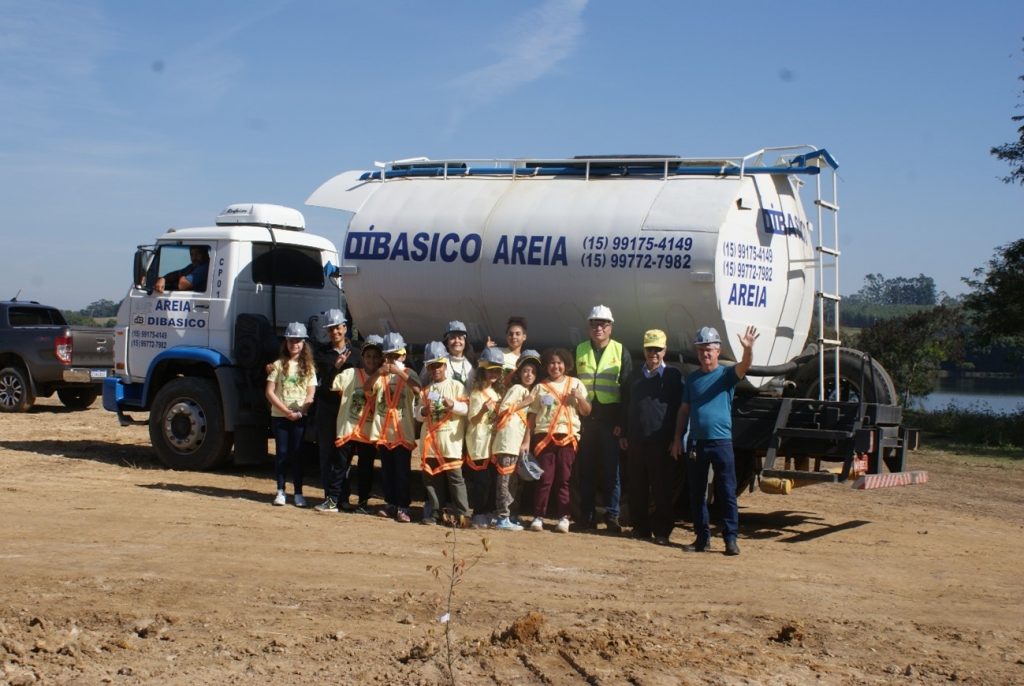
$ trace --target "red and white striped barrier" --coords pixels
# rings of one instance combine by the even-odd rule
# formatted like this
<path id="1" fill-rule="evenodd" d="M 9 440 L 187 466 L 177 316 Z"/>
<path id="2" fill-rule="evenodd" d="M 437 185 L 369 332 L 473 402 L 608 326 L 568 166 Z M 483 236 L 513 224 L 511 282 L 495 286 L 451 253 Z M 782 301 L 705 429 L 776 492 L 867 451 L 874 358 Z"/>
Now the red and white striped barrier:
<path id="1" fill-rule="evenodd" d="M 906 472 L 861 475 L 852 485 L 853 489 L 862 490 L 902 486 L 921 484 L 928 482 L 928 473 L 924 471 L 910 471 Z"/>

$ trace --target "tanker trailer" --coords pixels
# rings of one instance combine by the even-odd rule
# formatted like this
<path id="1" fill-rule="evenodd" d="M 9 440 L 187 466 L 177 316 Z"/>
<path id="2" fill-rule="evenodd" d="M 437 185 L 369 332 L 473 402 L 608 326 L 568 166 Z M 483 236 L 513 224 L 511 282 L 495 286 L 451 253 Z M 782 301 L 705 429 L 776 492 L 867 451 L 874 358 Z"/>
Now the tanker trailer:
<path id="1" fill-rule="evenodd" d="M 751 487 L 757 474 L 793 481 L 845 480 L 857 471 L 856 454 L 877 452 L 865 469 L 902 471 L 903 436 L 892 382 L 880 364 L 840 345 L 838 331 L 838 204 L 834 201 L 836 161 L 824 150 L 806 146 L 762 150 L 743 157 L 710 159 L 642 156 L 600 156 L 563 159 L 461 160 L 416 159 L 377 164 L 375 171 L 347 171 L 323 183 L 306 203 L 352 213 L 343 240 L 343 289 L 352 321 L 363 333 L 401 332 L 407 340 L 421 344 L 439 338 L 445 321 L 456 318 L 466 323 L 470 340 L 499 339 L 510 314 L 528 317 L 530 347 L 575 344 L 584 339 L 587 313 L 596 304 L 608 305 L 615 315 L 615 337 L 638 354 L 643 331 L 659 327 L 669 335 L 669 353 L 684 363 L 694 358 L 693 333 L 702 326 L 715 326 L 723 337 L 722 360 L 737 360 L 737 336 L 750 323 L 761 331 L 743 395 L 735 402 L 738 482 Z M 826 211 L 836 231 L 823 233 L 809 218 L 799 195 L 808 178 L 815 181 L 818 224 Z M 809 338 L 816 303 L 821 323 L 831 313 L 836 332 L 827 334 L 823 325 Z M 832 199 L 822 197 L 821 171 L 831 178 Z M 806 407 L 785 396 L 812 397 L 821 405 Z M 813 439 L 794 434 L 796 428 L 826 432 Z M 841 462 L 834 472 L 820 469 L 820 460 Z M 837 283 L 829 289 L 822 286 L 827 271 Z M 886 436 L 867 436 L 884 425 Z"/>

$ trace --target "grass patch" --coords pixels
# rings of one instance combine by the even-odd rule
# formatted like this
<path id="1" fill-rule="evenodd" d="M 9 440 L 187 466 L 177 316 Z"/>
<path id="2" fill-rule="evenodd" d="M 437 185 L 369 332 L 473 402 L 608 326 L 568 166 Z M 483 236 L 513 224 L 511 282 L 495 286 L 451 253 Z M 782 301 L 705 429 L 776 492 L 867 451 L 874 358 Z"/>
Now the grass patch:
<path id="1" fill-rule="evenodd" d="M 967 450 L 975 454 L 1008 457 L 1012 459 L 1024 459 L 1024 410 L 1019 409 L 1014 412 L 992 412 L 986 408 L 974 406 L 964 407 L 951 403 L 944 408 L 932 411 L 904 410 L 904 424 L 917 428 L 928 434 L 929 444 L 949 450 Z"/>
<path id="2" fill-rule="evenodd" d="M 1024 462 L 1024 448 L 1012 446 L 994 446 L 970 444 L 955 440 L 943 435 L 932 434 L 925 432 L 922 436 L 921 442 L 923 451 L 932 451 L 936 453 L 943 453 L 960 457 L 994 460 Z"/>

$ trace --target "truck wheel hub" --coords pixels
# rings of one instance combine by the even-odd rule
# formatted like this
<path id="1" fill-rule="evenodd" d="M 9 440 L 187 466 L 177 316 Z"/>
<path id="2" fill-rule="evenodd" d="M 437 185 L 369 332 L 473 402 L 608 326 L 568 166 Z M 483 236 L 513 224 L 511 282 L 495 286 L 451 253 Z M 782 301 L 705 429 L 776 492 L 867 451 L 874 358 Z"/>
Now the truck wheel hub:
<path id="1" fill-rule="evenodd" d="M 169 444 L 179 451 L 184 452 L 190 452 L 195 450 L 203 443 L 207 428 L 205 414 L 200 406 L 192 402 L 182 400 L 175 403 L 168 409 L 164 422 L 164 433 Z"/>

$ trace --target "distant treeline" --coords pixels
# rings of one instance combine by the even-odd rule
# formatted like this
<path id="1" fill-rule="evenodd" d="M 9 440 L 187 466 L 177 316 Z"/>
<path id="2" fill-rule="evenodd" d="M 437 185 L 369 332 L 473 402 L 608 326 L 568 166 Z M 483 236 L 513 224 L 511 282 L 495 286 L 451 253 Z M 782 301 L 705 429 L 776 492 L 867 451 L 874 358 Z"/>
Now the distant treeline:
<path id="1" fill-rule="evenodd" d="M 110 300 L 103 299 L 92 302 L 86 307 L 78 311 L 68 310 L 61 310 L 69 324 L 80 326 L 102 326 L 111 327 L 115 325 L 119 303 Z"/>

